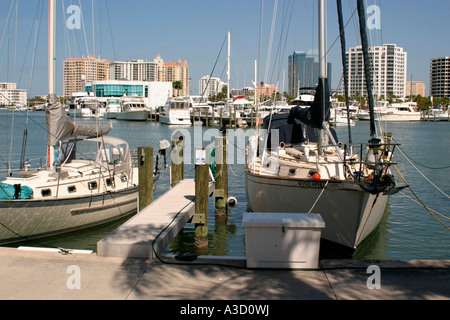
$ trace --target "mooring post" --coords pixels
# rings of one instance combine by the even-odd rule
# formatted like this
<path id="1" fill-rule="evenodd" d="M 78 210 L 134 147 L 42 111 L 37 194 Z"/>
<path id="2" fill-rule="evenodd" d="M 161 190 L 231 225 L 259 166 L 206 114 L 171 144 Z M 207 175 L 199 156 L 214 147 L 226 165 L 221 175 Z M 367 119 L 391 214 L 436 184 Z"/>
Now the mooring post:
<path id="1" fill-rule="evenodd" d="M 228 172 L 227 167 L 227 142 L 226 129 L 221 136 L 215 138 L 215 144 L 216 166 L 216 178 L 214 195 L 215 199 L 215 212 L 216 218 L 221 217 L 227 217 L 227 205 L 226 203 L 228 195 Z"/>
<path id="2" fill-rule="evenodd" d="M 139 212 L 151 203 L 153 202 L 153 148 L 149 147 L 138 147 L 139 177 L 139 195 L 138 210 Z"/>
<path id="3" fill-rule="evenodd" d="M 207 149 L 203 148 L 195 149 L 195 213 L 191 222 L 195 224 L 195 235 L 194 242 L 195 248 L 201 251 L 207 250 L 208 244 L 208 210 L 209 188 L 209 169 L 207 153 Z"/>
<path id="4" fill-rule="evenodd" d="M 184 179 L 184 152 L 183 145 L 184 143 L 182 139 L 178 139 L 180 140 L 176 140 L 172 141 L 172 153 L 171 157 L 172 161 L 171 172 L 171 178 L 170 185 L 172 189 L 176 184 L 177 184 Z"/>

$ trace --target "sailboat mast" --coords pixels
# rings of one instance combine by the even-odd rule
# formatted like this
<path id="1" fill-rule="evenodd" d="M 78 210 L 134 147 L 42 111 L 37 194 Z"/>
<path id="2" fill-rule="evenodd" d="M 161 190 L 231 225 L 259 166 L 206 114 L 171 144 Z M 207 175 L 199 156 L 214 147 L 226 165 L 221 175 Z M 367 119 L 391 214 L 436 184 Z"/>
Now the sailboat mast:
<path id="1" fill-rule="evenodd" d="M 326 47 L 326 36 L 325 13 L 325 0 L 319 0 L 319 56 L 320 59 L 319 64 L 319 77 L 320 79 L 327 78 L 327 70 Z"/>
<path id="2" fill-rule="evenodd" d="M 49 108 L 56 100 L 56 65 L 55 60 L 56 52 L 55 48 L 56 26 L 56 0 L 49 0 L 49 10 L 48 37 L 48 75 L 49 95 L 48 100 Z M 53 164 L 55 160 L 55 147 L 49 143 L 47 153 L 47 165 L 49 168 L 53 168 Z"/>
<path id="3" fill-rule="evenodd" d="M 369 54 L 369 47 L 367 31 L 366 22 L 366 14 L 364 0 L 357 0 L 357 8 L 359 17 L 360 29 L 360 34 L 362 46 L 364 61 L 364 70 L 366 81 L 366 88 L 368 97 L 370 117 L 370 134 L 371 138 L 376 138 L 376 131 L 374 115 L 374 110 L 375 104 L 373 96 L 372 84 L 371 65 L 372 64 L 370 55 Z"/>
<path id="4" fill-rule="evenodd" d="M 327 70 L 326 47 L 326 38 L 325 5 L 325 0 L 319 0 L 318 10 L 319 12 L 319 26 L 318 30 L 319 36 L 319 83 L 325 84 L 327 80 Z M 327 99 L 328 99 L 326 90 L 322 90 L 322 105 L 320 109 L 320 118 L 323 124 L 325 117 L 325 107 Z M 320 127 L 318 140 L 320 153 L 322 153 L 325 145 L 325 138 L 324 131 Z M 325 89 L 325 86 L 322 87 Z"/>
<path id="5" fill-rule="evenodd" d="M 56 24 L 56 0 L 49 0 L 49 18 L 48 41 L 48 59 L 49 95 L 56 94 L 55 86 L 56 88 L 55 82 L 56 84 L 55 77 L 56 73 L 55 66 L 55 46 Z"/>
<path id="6" fill-rule="evenodd" d="M 228 49 L 227 68 L 227 77 L 228 75 L 227 83 L 227 97 L 229 100 L 230 96 L 230 85 L 231 67 L 231 33 L 232 32 L 228 31 Z"/>

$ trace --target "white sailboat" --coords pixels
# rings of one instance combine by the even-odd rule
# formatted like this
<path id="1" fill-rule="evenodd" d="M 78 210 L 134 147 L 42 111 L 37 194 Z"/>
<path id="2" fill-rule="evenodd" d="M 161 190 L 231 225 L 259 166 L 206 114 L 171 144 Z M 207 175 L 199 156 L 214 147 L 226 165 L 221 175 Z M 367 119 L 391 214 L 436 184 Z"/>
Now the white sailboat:
<path id="1" fill-rule="evenodd" d="M 105 136 L 111 129 L 110 124 L 104 125 L 76 124 L 69 119 L 58 101 L 55 91 L 55 42 L 56 0 L 49 0 L 49 102 L 46 108 L 46 119 L 48 135 L 48 154 L 47 168 L 33 171 L 27 170 L 6 178 L 0 185 L 0 245 L 47 237 L 73 231 L 106 223 L 136 213 L 138 192 L 138 168 L 132 164 L 128 143 L 121 139 Z"/>
<path id="2" fill-rule="evenodd" d="M 264 118 L 264 130 L 260 130 L 259 135 L 250 138 L 248 148 L 245 174 L 247 196 L 249 209 L 254 212 L 319 213 L 325 222 L 325 227 L 321 238 L 354 251 L 362 242 L 378 225 L 384 212 L 389 195 L 398 191 L 394 179 L 389 170 L 395 145 L 383 142 L 376 134 L 375 121 L 372 117 L 369 143 L 341 145 L 334 132 L 328 125 L 329 108 L 330 104 L 326 63 L 325 24 L 325 0 L 319 0 L 319 43 L 320 59 L 319 84 L 311 107 L 298 106 L 292 108 L 290 114 L 277 114 Z M 358 0 L 358 10 L 362 20 L 365 15 L 363 1 Z M 366 77 L 370 87 L 370 70 L 366 71 Z M 362 42 L 366 41 L 366 34 L 361 32 Z M 370 107 L 374 108 L 372 97 Z"/>

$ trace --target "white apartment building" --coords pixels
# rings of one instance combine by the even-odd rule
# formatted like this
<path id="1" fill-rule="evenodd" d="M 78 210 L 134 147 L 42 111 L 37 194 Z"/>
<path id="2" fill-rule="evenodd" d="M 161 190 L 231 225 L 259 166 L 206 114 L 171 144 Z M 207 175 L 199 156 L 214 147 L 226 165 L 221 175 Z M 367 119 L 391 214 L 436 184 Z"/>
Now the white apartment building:
<path id="1" fill-rule="evenodd" d="M 0 106 L 8 106 L 23 107 L 27 105 L 27 90 L 23 89 L 16 89 L 16 83 L 0 83 Z"/>
<path id="2" fill-rule="evenodd" d="M 159 81 L 158 74 L 158 64 L 154 62 L 145 61 L 140 59 L 133 61 L 115 61 L 110 64 L 110 80 L 142 81 L 146 82 L 150 82 Z"/>
<path id="3" fill-rule="evenodd" d="M 203 95 L 207 98 L 213 96 L 215 96 L 221 91 L 224 84 L 221 80 L 220 78 L 212 77 L 208 75 L 206 75 L 201 78 L 199 82 L 199 95 Z"/>
<path id="4" fill-rule="evenodd" d="M 386 44 L 382 46 L 369 47 L 369 53 L 372 57 L 372 74 L 373 94 L 378 97 L 382 96 L 387 98 L 389 92 L 393 93 L 396 97 L 402 98 L 406 97 L 407 66 L 407 53 L 403 49 L 395 44 Z M 364 64 L 362 46 L 352 47 L 346 54 L 348 67 L 349 89 L 350 96 L 354 95 L 358 92 L 363 96 L 367 96 L 366 81 L 364 71 Z"/>

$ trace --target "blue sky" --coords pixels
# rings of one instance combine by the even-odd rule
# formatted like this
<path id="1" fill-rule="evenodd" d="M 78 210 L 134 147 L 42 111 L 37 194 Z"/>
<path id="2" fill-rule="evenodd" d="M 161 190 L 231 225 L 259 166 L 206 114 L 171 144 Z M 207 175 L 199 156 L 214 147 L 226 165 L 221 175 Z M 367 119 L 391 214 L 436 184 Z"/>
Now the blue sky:
<path id="1" fill-rule="evenodd" d="M 259 59 L 260 71 L 259 79 L 287 88 L 287 58 L 294 50 L 305 51 L 317 47 L 317 0 L 191 0 L 94 0 L 94 19 L 95 43 L 92 36 L 92 0 L 57 0 L 57 78 L 57 91 L 62 94 L 62 63 L 64 59 L 93 53 L 95 44 L 95 55 L 113 61 L 142 59 L 152 61 L 159 52 L 166 62 L 187 59 L 190 68 L 191 94 L 198 94 L 198 82 L 201 76 L 211 74 L 217 58 L 217 65 L 212 75 L 226 80 L 226 44 L 218 59 L 219 52 L 229 29 L 231 33 L 231 71 L 232 87 L 249 86 L 254 78 L 254 60 Z M 450 55 L 448 17 L 450 2 L 446 0 L 367 0 L 367 5 L 379 5 L 381 12 L 381 29 L 371 31 L 372 44 L 396 43 L 408 52 L 408 79 L 425 81 L 428 93 L 430 58 Z M 29 96 L 47 93 L 47 0 L 1 0 L 0 5 L 0 35 L 2 40 L 0 48 L 0 81 L 18 82 L 20 88 L 29 89 Z M 80 5 L 82 9 L 84 22 L 81 30 L 66 30 L 66 18 L 62 15 L 69 5 Z M 339 40 L 329 51 L 328 59 L 332 64 L 332 83 L 333 89 L 339 83 L 341 71 Z M 338 35 L 335 0 L 328 0 L 328 46 L 332 45 Z M 347 47 L 359 45 L 356 21 L 348 23 L 347 31 Z M 356 0 L 342 0 L 345 20 L 349 19 L 356 5 Z M 38 8 L 43 9 L 39 33 L 35 36 L 33 22 Z M 35 40 L 37 41 L 33 74 L 31 70 Z M 263 12 L 261 40 L 260 35 L 261 10 Z M 17 8 L 17 41 L 15 34 Z M 273 21 L 275 2 L 277 15 Z M 275 30 L 271 38 L 272 23 Z M 11 8 L 9 25 L 7 19 Z"/>

